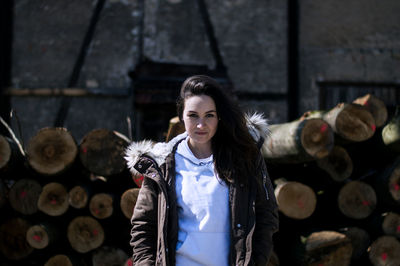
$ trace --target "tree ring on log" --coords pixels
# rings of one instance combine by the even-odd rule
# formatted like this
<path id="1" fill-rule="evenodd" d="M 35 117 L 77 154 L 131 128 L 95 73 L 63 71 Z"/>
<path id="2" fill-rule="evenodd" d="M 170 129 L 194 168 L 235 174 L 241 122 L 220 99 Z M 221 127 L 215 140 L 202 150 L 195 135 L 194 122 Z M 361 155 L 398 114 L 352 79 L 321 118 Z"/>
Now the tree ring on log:
<path id="1" fill-rule="evenodd" d="M 45 185 L 42 192 L 39 197 L 38 206 L 39 210 L 51 216 L 59 216 L 63 214 L 68 210 L 69 204 L 68 197 L 68 193 L 65 187 L 59 183 L 53 182 Z"/>
<path id="2" fill-rule="evenodd" d="M 387 235 L 391 235 L 397 237 L 395 238 L 400 239 L 400 215 L 396 213 L 392 212 L 390 212 L 385 215 L 382 225 L 383 232 Z"/>
<path id="3" fill-rule="evenodd" d="M 393 171 L 389 178 L 389 183 L 388 181 L 389 189 L 390 193 L 393 199 L 399 204 L 400 204 L 400 163 Z"/>
<path id="4" fill-rule="evenodd" d="M 369 258 L 373 265 L 400 265 L 400 243 L 395 237 L 391 236 L 381 236 L 372 243 L 369 252 Z"/>
<path id="5" fill-rule="evenodd" d="M 91 198 L 89 205 L 89 209 L 91 214 L 95 217 L 99 219 L 104 219 L 110 217 L 113 213 L 113 198 L 110 194 L 104 193 L 98 193 Z"/>
<path id="6" fill-rule="evenodd" d="M 346 150 L 342 147 L 335 145 L 329 155 L 323 158 L 316 161 L 319 167 L 327 172 L 333 180 L 340 182 L 345 180 L 350 177 L 353 171 L 353 163 L 351 158 Z"/>
<path id="7" fill-rule="evenodd" d="M 1 169 L 7 165 L 11 158 L 12 149 L 11 148 L 9 143 L 5 137 L 1 135 L 0 136 L 0 169 Z"/>
<path id="8" fill-rule="evenodd" d="M 30 255 L 34 249 L 30 246 L 26 240 L 26 232 L 30 226 L 29 222 L 24 219 L 20 218 L 12 218 L 3 223 L 0 227 L 0 250 L 7 259 L 14 260 L 19 260 L 24 258 Z"/>
<path id="9" fill-rule="evenodd" d="M 29 165 L 37 172 L 44 175 L 56 175 L 66 170 L 74 162 L 78 152 L 77 144 L 71 134 L 64 128 L 43 128 L 33 137 L 29 141 L 27 152 Z"/>
<path id="10" fill-rule="evenodd" d="M 39 225 L 34 225 L 29 228 L 26 235 L 27 242 L 34 248 L 37 249 L 42 249 L 48 246 L 50 241 L 49 240 L 49 236 L 46 230 L 43 226 Z"/>
<path id="11" fill-rule="evenodd" d="M 380 127 L 384 125 L 387 120 L 388 116 L 388 112 L 385 104 L 382 100 L 371 94 L 366 94 L 365 96 L 358 98 L 352 102 L 358 104 L 359 104 L 365 107 L 372 115 L 375 121 L 376 127 Z"/>
<path id="12" fill-rule="evenodd" d="M 69 204 L 73 207 L 77 209 L 81 209 L 84 208 L 87 204 L 89 195 L 88 194 L 84 187 L 77 185 L 78 186 L 74 186 L 69 192 Z"/>
<path id="13" fill-rule="evenodd" d="M 138 188 L 133 188 L 126 191 L 122 194 L 120 203 L 121 209 L 124 215 L 129 219 L 131 218 L 133 214 L 134 208 L 135 207 L 139 192 L 140 189 Z"/>
<path id="14" fill-rule="evenodd" d="M 9 192 L 9 199 L 10 203 L 14 210 L 26 215 L 29 215 L 37 212 L 38 208 L 38 202 L 40 195 L 42 191 L 42 186 L 36 181 L 32 179 L 21 179 L 13 184 Z"/>
<path id="15" fill-rule="evenodd" d="M 308 119 L 304 125 L 303 129 L 301 133 L 301 141 L 302 145 L 306 152 L 314 158 L 318 159 L 327 156 L 330 152 L 333 146 L 334 140 L 334 136 L 333 132 L 330 127 L 326 122 L 321 119 Z"/>
<path id="16" fill-rule="evenodd" d="M 103 228 L 99 222 L 93 218 L 89 216 L 79 216 L 72 220 L 68 226 L 67 232 L 67 236 L 70 243 L 73 249 L 80 253 L 86 253 L 99 247 L 103 244 L 104 238 L 104 232 Z"/>
<path id="17" fill-rule="evenodd" d="M 62 254 L 58 254 L 50 258 L 44 265 L 45 266 L 73 266 L 73 265 L 71 261 L 67 256 Z"/>

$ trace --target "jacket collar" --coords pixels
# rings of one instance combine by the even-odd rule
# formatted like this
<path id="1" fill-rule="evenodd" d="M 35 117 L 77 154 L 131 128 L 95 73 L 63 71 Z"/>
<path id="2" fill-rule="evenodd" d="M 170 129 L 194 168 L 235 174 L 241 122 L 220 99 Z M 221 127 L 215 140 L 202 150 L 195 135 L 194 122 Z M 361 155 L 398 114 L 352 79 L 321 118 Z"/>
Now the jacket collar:
<path id="1" fill-rule="evenodd" d="M 140 156 L 145 155 L 153 158 L 158 165 L 162 165 L 167 157 L 173 150 L 176 144 L 187 137 L 187 133 L 185 132 L 175 137 L 168 142 L 162 142 L 156 143 L 150 140 L 145 140 L 137 142 L 132 142 L 128 147 L 125 152 L 125 157 L 129 170 L 134 174 L 138 174 L 137 170 L 134 167 L 139 160 Z M 254 113 L 252 114 L 245 114 L 246 123 L 250 134 L 260 147 L 260 145 L 269 134 L 268 123 L 266 119 L 262 114 L 258 113 Z"/>

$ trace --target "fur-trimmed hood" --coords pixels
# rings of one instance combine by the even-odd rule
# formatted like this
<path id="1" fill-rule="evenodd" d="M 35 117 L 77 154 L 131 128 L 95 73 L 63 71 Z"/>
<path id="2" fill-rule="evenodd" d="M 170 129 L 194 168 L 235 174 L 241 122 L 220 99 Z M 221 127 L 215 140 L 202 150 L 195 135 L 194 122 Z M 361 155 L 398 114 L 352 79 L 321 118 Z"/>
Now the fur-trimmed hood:
<path id="1" fill-rule="evenodd" d="M 154 159 L 157 164 L 160 165 L 164 162 L 167 156 L 172 152 L 173 148 L 178 142 L 187 137 L 187 133 L 185 132 L 179 135 L 178 135 L 172 139 L 168 142 L 162 142 L 156 143 L 150 140 L 145 140 L 137 142 L 132 142 L 128 147 L 125 152 L 125 157 L 129 170 L 134 174 L 138 174 L 137 170 L 134 167 L 138 160 L 140 156 L 145 155 L 150 157 Z M 269 134 L 268 123 L 266 118 L 262 114 L 258 113 L 254 113 L 250 114 L 246 114 L 245 117 L 247 126 L 251 135 L 256 142 L 260 145 Z"/>

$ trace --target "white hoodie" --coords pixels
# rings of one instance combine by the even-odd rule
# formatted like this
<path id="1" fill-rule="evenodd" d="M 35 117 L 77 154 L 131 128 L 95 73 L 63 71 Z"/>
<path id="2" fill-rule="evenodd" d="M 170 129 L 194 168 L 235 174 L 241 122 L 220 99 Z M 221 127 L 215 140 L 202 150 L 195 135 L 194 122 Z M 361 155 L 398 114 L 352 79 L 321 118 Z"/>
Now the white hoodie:
<path id="1" fill-rule="evenodd" d="M 179 226 L 177 250 L 176 255 L 176 266 L 218 265 L 219 266 L 228 265 L 229 246 L 230 242 L 229 207 L 229 190 L 227 185 L 222 181 L 218 179 L 214 169 L 213 159 L 212 155 L 204 159 L 199 159 L 194 156 L 188 145 L 187 138 L 179 144 L 175 155 L 176 165 L 176 189 L 178 209 Z"/>

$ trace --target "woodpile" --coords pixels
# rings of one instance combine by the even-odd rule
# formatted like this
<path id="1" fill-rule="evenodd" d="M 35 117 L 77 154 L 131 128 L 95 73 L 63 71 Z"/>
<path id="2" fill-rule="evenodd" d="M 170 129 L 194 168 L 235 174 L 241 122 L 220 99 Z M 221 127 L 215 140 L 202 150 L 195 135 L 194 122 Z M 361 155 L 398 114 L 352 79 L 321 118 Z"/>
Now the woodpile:
<path id="1" fill-rule="evenodd" d="M 42 128 L 29 141 L 26 151 L 18 149 L 19 140 L 0 135 L 0 206 L 2 213 L 0 220 L 0 261 L 6 265 L 123 265 L 128 262 L 131 254 L 130 242 L 130 220 L 139 189 L 126 167 L 124 157 L 124 152 L 130 140 L 118 132 L 104 129 L 96 129 L 86 134 L 79 143 L 66 128 Z"/>
<path id="2" fill-rule="evenodd" d="M 400 265 L 400 191 L 400 115 L 399 108 L 390 111 L 380 99 L 368 94 L 349 103 L 341 103 L 327 111 L 308 111 L 296 121 L 270 126 L 271 134 L 265 141 L 262 151 L 268 167 L 271 178 L 275 185 L 275 191 L 280 213 L 280 231 L 274 236 L 275 251 L 282 265 Z M 307 125 L 310 121 L 315 121 L 313 126 Z"/>

